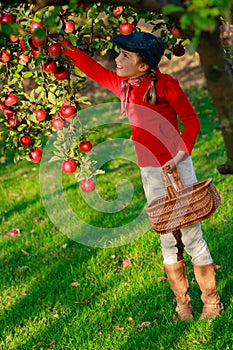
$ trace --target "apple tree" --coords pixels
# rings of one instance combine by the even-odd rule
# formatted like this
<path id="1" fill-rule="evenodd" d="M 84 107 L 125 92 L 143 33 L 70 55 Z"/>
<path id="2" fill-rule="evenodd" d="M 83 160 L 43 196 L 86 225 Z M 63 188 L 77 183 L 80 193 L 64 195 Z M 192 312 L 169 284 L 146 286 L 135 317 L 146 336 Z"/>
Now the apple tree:
<path id="1" fill-rule="evenodd" d="M 111 36 L 120 32 L 126 35 L 137 29 L 137 25 L 141 19 L 153 26 L 152 31 L 159 30 L 167 48 L 165 53 L 169 59 L 174 55 L 181 56 L 187 51 L 191 53 L 197 50 L 210 93 L 215 104 L 226 149 L 226 162 L 218 167 L 220 174 L 233 174 L 233 82 L 232 69 L 227 58 L 231 58 L 231 47 L 223 45 L 220 35 L 220 28 L 224 21 L 230 21 L 231 1 L 217 0 L 200 1 L 194 0 L 183 0 L 160 1 L 145 0 L 139 1 L 125 0 L 87 1 L 47 0 L 41 1 L 31 0 L 26 3 L 10 0 L 7 5 L 2 4 L 0 22 L 2 35 L 1 44 L 0 69 L 2 89 L 0 94 L 2 122 L 7 130 L 7 144 L 15 148 L 16 158 L 24 158 L 38 161 L 42 155 L 40 152 L 33 157 L 31 152 L 41 150 L 41 138 L 46 137 L 56 128 L 59 135 L 56 154 L 54 160 L 61 158 L 59 151 L 66 155 L 62 169 L 68 172 L 79 171 L 80 178 L 90 177 L 94 174 L 93 165 L 85 166 L 88 158 L 78 145 L 88 141 L 88 135 L 82 134 L 75 146 L 63 141 L 69 138 L 75 128 L 74 117 L 78 118 L 78 111 L 87 100 L 85 96 L 78 94 L 83 88 L 85 77 L 70 62 L 60 55 L 60 41 L 64 37 L 90 54 L 97 50 L 104 54 L 110 49 L 115 49 L 109 40 Z M 23 88 L 24 78 L 32 78 L 36 85 L 28 95 Z M 88 169 L 89 174 L 83 175 L 82 168 Z"/>

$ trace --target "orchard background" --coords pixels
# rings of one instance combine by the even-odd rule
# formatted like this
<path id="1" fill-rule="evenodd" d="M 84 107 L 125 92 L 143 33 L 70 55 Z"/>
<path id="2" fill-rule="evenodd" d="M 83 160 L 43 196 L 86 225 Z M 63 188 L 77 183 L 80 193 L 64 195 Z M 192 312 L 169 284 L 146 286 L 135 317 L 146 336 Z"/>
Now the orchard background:
<path id="1" fill-rule="evenodd" d="M 212 0 L 205 3 L 197 1 L 144 1 L 134 4 L 130 1 L 114 2 L 110 1 L 102 2 L 92 1 L 88 2 L 64 1 L 55 2 L 50 0 L 41 2 L 23 3 L 13 1 L 7 4 L 1 3 L 2 11 L 1 20 L 1 76 L 3 89 L 0 96 L 2 121 L 7 127 L 6 146 L 15 148 L 15 159 L 28 158 L 37 163 L 42 157 L 41 146 L 41 138 L 50 135 L 52 130 L 60 130 L 65 126 L 71 126 L 70 119 L 81 108 L 83 103 L 88 103 L 84 95 L 78 94 L 84 86 L 85 78 L 68 60 L 61 56 L 61 47 L 59 43 L 64 37 L 74 44 L 91 54 L 98 50 L 102 56 L 114 48 L 110 41 L 111 36 L 120 32 L 127 35 L 134 30 L 140 30 L 139 22 L 143 21 L 151 26 L 150 31 L 159 33 L 166 44 L 165 57 L 183 56 L 186 48 L 190 53 L 198 52 L 204 75 L 217 111 L 218 118 L 226 149 L 226 162 L 218 167 L 219 173 L 232 174 L 233 152 L 233 140 L 232 101 L 233 91 L 231 61 L 231 42 L 223 39 L 221 33 L 231 24 L 231 1 Z M 88 158 L 82 155 L 86 152 L 78 145 L 88 137 L 80 130 L 80 138 L 75 145 L 66 143 L 63 148 L 58 149 L 52 161 L 66 161 L 66 172 L 76 172 L 75 163 L 79 171 L 78 180 L 88 179 L 99 172 Z M 37 85 L 27 94 L 24 89 L 24 79 L 30 79 Z M 63 137 L 61 130 L 58 137 Z M 50 5 L 64 5 L 63 7 Z M 131 6 L 122 6 L 124 3 Z"/>
<path id="2" fill-rule="evenodd" d="M 230 135 L 232 128 L 232 114 L 227 114 L 231 107 L 230 90 L 227 80 L 223 79 L 221 73 L 228 74 L 229 68 L 225 69 L 225 64 L 231 62 L 231 40 L 227 26 L 219 26 L 219 12 L 223 15 L 229 26 L 230 1 L 213 1 L 209 2 L 185 1 L 188 10 L 184 10 L 184 2 L 167 2 L 174 6 L 162 13 L 164 1 L 140 1 L 141 8 L 134 8 L 135 1 L 116 1 L 115 5 L 123 6 L 123 12 L 114 13 L 115 7 L 113 3 L 83 3 L 55 1 L 33 3 L 1 2 L 1 93 L 1 131 L 0 194 L 1 198 L 0 309 L 0 349 L 49 349 L 118 350 L 213 349 L 232 350 L 232 229 L 233 205 L 232 200 L 233 182 L 231 175 L 222 176 L 215 168 L 222 163 L 231 166 L 231 136 L 226 141 L 222 132 L 225 124 Z M 134 241 L 119 247 L 109 245 L 108 249 L 100 249 L 75 242 L 55 225 L 46 211 L 40 194 L 39 176 L 44 157 L 44 148 L 48 140 L 54 141 L 54 152 L 49 160 L 48 171 L 52 166 L 62 173 L 63 192 L 75 214 L 93 225 L 93 235 L 96 227 L 109 227 L 122 226 L 122 234 L 126 235 L 125 224 L 144 208 L 145 200 L 137 167 L 121 159 L 112 159 L 99 169 L 90 155 L 97 145 L 120 138 L 126 142 L 131 135 L 127 125 L 112 123 L 114 113 L 105 107 L 119 102 L 113 95 L 89 80 L 59 53 L 59 44 L 63 36 L 114 70 L 114 49 L 109 41 L 111 36 L 120 32 L 120 24 L 126 22 L 134 24 L 134 30 L 146 29 L 161 32 L 167 44 L 166 56 L 161 63 L 161 70 L 171 73 L 179 79 L 196 109 L 201 121 L 201 130 L 193 155 L 198 178 L 212 177 L 220 193 L 223 203 L 214 216 L 203 223 L 203 229 L 217 266 L 218 287 L 225 309 L 221 317 L 212 321 L 199 321 L 202 307 L 199 290 L 194 278 L 191 262 L 187 261 L 190 292 L 195 313 L 195 322 L 183 323 L 177 319 L 174 310 L 173 296 L 163 270 L 159 236 L 150 230 Z M 122 210 L 113 214 L 95 210 L 86 203 L 82 191 L 91 190 L 86 196 L 94 195 L 95 180 L 97 193 L 109 204 L 114 204 L 118 195 L 118 181 L 127 177 L 134 186 L 135 195 L 128 207 L 120 203 Z M 96 110 L 110 117 L 111 123 L 101 128 L 86 128 L 84 114 L 99 104 L 103 107 Z M 213 84 L 223 83 L 222 88 L 216 89 L 220 101 L 226 107 L 223 125 L 213 95 L 208 83 L 212 79 Z M 212 61 L 219 57 L 213 53 L 212 49 L 219 50 L 223 65 L 215 66 Z M 43 178 L 51 182 L 51 195 L 56 178 L 48 172 Z M 203 49 L 208 49 L 208 65 L 203 67 Z M 76 182 L 91 180 L 91 185 L 80 189 Z M 173 47 L 178 44 L 184 55 L 174 56 Z M 64 219 L 66 227 L 72 225 L 68 214 Z M 201 54 L 193 52 L 201 42 Z M 206 75 L 206 68 L 209 64 L 212 74 Z M 62 193 L 54 191 L 58 202 Z M 208 40 L 217 36 L 219 41 Z M 222 45 L 214 48 L 216 42 Z M 65 22 L 70 22 L 67 30 Z M 203 13 L 203 6 L 208 8 Z"/>

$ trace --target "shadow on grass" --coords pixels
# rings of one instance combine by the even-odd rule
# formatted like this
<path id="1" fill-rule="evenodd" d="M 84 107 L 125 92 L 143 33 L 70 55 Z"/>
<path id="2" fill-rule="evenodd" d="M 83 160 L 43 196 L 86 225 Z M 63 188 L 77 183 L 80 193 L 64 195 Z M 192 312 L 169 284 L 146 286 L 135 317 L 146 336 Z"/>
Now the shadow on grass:
<path id="1" fill-rule="evenodd" d="M 120 260 L 112 260 L 110 252 L 97 249 L 90 249 L 69 241 L 64 249 L 53 246 L 52 250 L 45 251 L 41 250 L 34 259 L 28 258 L 31 262 L 26 276 L 22 278 L 16 275 L 15 280 L 17 284 L 29 282 L 28 286 L 20 300 L 15 302 L 2 313 L 2 322 L 0 326 L 0 332 L 21 332 L 22 336 L 14 350 L 27 350 L 33 347 L 42 349 L 55 347 L 57 349 L 81 350 L 97 349 L 125 350 L 148 349 L 185 349 L 193 343 L 189 338 L 189 333 L 194 334 L 196 329 L 200 328 L 200 322 L 196 322 L 200 316 L 202 305 L 200 301 L 200 293 L 196 283 L 192 282 L 193 274 L 188 263 L 188 271 L 190 283 L 190 294 L 195 312 L 195 321 L 188 323 L 173 320 L 175 305 L 168 281 L 158 282 L 158 278 L 161 274 L 161 267 L 158 263 L 153 266 L 153 258 L 143 258 L 128 269 L 122 269 Z M 223 285 L 221 292 L 226 314 L 213 321 L 211 333 L 206 334 L 205 349 L 215 349 L 216 336 L 213 329 L 222 329 L 231 323 L 227 316 L 228 302 L 231 290 L 231 281 L 225 282 L 228 272 L 224 263 L 222 267 L 224 273 L 217 275 L 219 285 Z M 14 256 L 5 267 L 5 274 L 10 286 L 15 277 L 6 272 L 14 269 L 18 262 L 18 257 Z M 217 349 L 226 349 L 230 337 L 226 335 Z M 120 257 L 127 255 L 127 248 L 121 247 L 117 251 Z M 96 274 L 97 264 L 102 264 L 102 276 Z M 183 342 L 187 338 L 186 347 L 180 347 L 178 343 Z M 142 279 L 145 274 L 150 275 L 150 283 L 146 282 L 148 278 Z M 197 337 L 200 344 L 203 336 L 200 331 Z M 155 250 L 159 250 L 159 242 L 155 239 Z M 224 248 L 224 243 L 220 242 L 219 249 Z M 32 331 L 24 336 L 30 326 Z M 38 326 L 33 332 L 33 323 Z M 130 287 L 131 281 L 135 285 Z M 77 285 L 72 286 L 75 281 Z"/>

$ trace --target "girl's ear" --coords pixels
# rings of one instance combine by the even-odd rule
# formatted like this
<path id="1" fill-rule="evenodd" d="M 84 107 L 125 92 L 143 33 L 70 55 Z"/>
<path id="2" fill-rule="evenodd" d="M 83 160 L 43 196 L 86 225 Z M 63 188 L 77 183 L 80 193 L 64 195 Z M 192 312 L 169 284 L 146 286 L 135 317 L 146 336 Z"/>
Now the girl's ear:
<path id="1" fill-rule="evenodd" d="M 149 65 L 147 63 L 144 62 L 140 63 L 139 68 L 139 69 L 141 72 L 145 72 L 149 69 Z"/>

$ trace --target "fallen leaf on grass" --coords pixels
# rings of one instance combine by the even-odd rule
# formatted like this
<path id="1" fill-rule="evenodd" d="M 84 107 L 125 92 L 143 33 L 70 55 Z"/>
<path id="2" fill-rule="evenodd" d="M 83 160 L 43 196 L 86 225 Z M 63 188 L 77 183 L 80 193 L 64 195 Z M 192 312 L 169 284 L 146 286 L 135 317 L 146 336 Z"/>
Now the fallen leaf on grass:
<path id="1" fill-rule="evenodd" d="M 143 322 L 139 324 L 136 326 L 139 328 L 144 328 L 150 325 L 151 322 Z"/>
<path id="2" fill-rule="evenodd" d="M 38 347 L 41 346 L 41 342 L 39 342 L 31 347 L 34 349 Z"/>
<path id="3" fill-rule="evenodd" d="M 8 335 L 6 338 L 6 343 L 8 343 L 11 339 L 10 335 L 9 337 Z"/>
<path id="4" fill-rule="evenodd" d="M 122 268 L 127 267 L 131 265 L 131 262 L 128 258 L 127 260 L 123 260 L 122 263 L 122 267 L 124 267 Z"/>
<path id="5" fill-rule="evenodd" d="M 26 250 L 22 249 L 21 251 L 23 255 L 24 255 L 28 256 L 29 254 Z"/>
<path id="6" fill-rule="evenodd" d="M 124 331 L 124 327 L 116 326 L 112 327 L 117 330 Z"/>
<path id="7" fill-rule="evenodd" d="M 157 278 L 158 282 L 161 282 L 168 279 L 164 276 L 160 276 L 159 278 L 158 276 L 158 280 Z"/>
<path id="8" fill-rule="evenodd" d="M 106 303 L 106 299 L 102 298 L 100 305 L 102 306 Z"/>
<path id="9" fill-rule="evenodd" d="M 74 282 L 73 283 L 72 281 L 71 286 L 76 287 L 80 286 L 80 283 L 76 281 Z"/>

